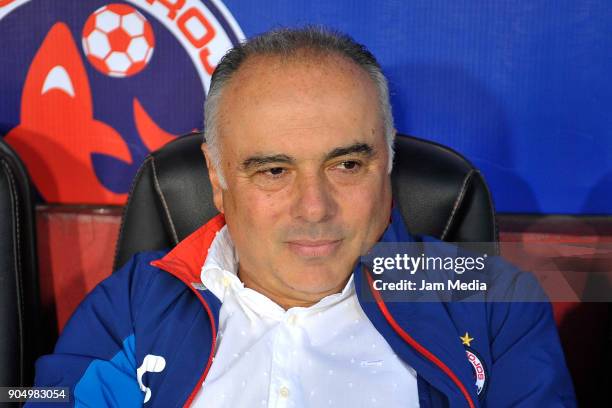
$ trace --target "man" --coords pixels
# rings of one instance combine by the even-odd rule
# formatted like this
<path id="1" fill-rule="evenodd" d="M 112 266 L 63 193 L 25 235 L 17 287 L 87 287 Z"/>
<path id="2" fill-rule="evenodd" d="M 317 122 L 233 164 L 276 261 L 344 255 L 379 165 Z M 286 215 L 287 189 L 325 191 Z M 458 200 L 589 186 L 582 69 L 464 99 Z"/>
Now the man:
<path id="1" fill-rule="evenodd" d="M 363 47 L 344 36 L 315 28 L 269 32 L 232 49 L 217 66 L 205 107 L 207 143 L 203 145 L 218 215 L 168 253 L 141 253 L 96 288 L 80 306 L 64 330 L 53 354 L 37 361 L 37 386 L 69 386 L 76 405 L 147 406 L 336 406 L 433 407 L 574 406 L 574 396 L 548 303 L 386 303 L 374 292 L 377 302 L 368 302 L 357 289 L 369 284 L 358 262 L 377 242 L 412 241 L 397 210 L 392 210 L 390 176 L 394 130 L 386 81 L 375 58 Z M 512 290 L 519 290 L 524 276 L 506 266 L 503 271 Z"/>

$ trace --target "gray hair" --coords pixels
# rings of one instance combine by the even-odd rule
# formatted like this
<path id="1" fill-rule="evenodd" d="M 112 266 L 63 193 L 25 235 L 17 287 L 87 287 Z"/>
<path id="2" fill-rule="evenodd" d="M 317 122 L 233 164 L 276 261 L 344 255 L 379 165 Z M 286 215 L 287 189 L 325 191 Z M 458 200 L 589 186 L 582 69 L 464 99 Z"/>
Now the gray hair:
<path id="1" fill-rule="evenodd" d="M 385 137 L 387 143 L 389 160 L 388 173 L 392 171 L 394 152 L 393 148 L 395 132 L 387 82 L 381 68 L 373 54 L 362 45 L 356 42 L 347 35 L 320 27 L 309 26 L 298 29 L 279 29 L 264 33 L 248 40 L 236 46 L 228 51 L 218 64 L 212 76 L 209 91 L 204 105 L 205 127 L 205 141 L 208 146 L 210 159 L 217 172 L 222 189 L 227 187 L 221 171 L 221 153 L 218 138 L 218 121 L 219 103 L 223 90 L 238 69 L 249 57 L 258 56 L 279 56 L 287 58 L 297 56 L 299 51 L 312 51 L 341 56 L 353 62 L 365 71 L 377 87 Z"/>

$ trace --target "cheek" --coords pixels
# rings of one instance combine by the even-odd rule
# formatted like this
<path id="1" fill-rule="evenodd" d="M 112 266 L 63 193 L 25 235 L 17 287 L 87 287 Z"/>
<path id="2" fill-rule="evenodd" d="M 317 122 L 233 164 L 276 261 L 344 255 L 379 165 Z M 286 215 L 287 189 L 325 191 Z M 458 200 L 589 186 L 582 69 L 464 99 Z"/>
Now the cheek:
<path id="1" fill-rule="evenodd" d="M 242 198 L 242 204 L 249 209 L 252 215 L 256 215 L 263 219 L 277 219 L 281 213 L 287 212 L 286 207 L 286 203 L 288 195 L 281 192 L 268 192 L 255 189 L 244 191 Z"/>
<path id="2" fill-rule="evenodd" d="M 266 192 L 241 190 L 239 194 L 232 195 L 231 202 L 231 210 L 226 211 L 226 219 L 243 267 L 255 271 L 268 271 L 279 268 L 291 261 L 287 256 L 280 242 L 289 224 L 287 202 L 286 196 Z"/>
<path id="3" fill-rule="evenodd" d="M 284 208 L 283 196 L 276 194 L 259 191 L 255 189 L 241 188 L 235 188 L 232 193 L 226 193 L 226 197 L 224 197 L 224 204 L 226 208 L 226 219 L 230 219 L 235 220 L 235 228 L 247 239 L 257 236 L 263 239 L 271 235 L 263 232 L 273 230 L 281 215 L 287 211 Z"/>
<path id="4" fill-rule="evenodd" d="M 354 234 L 358 241 L 376 241 L 388 224 L 391 201 L 390 184 L 385 178 L 374 183 L 364 184 L 354 188 L 350 191 L 346 191 L 341 204 L 345 218 L 351 225 Z"/>
<path id="5" fill-rule="evenodd" d="M 346 212 L 354 214 L 355 217 L 370 215 L 373 213 L 378 213 L 379 210 L 390 203 L 389 198 L 390 194 L 385 179 L 374 178 L 369 182 L 353 186 L 344 190 L 339 198 L 340 205 L 345 208 Z M 363 219 L 365 223 L 369 219 Z"/>

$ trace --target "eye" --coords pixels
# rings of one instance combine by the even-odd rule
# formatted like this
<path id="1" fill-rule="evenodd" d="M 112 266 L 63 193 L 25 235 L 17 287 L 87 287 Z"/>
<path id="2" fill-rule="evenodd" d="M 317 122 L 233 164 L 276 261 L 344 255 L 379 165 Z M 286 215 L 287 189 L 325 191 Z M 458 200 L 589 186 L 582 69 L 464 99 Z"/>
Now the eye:
<path id="1" fill-rule="evenodd" d="M 255 172 L 254 177 L 258 179 L 263 180 L 271 181 L 281 179 L 285 177 L 288 173 L 288 169 L 281 167 L 271 167 L 269 168 L 264 168 L 259 170 Z"/>
<path id="2" fill-rule="evenodd" d="M 286 174 L 286 169 L 285 169 L 281 167 L 275 167 L 273 168 L 266 169 L 260 171 L 261 174 L 268 175 L 273 177 L 277 177 L 282 176 L 285 172 Z"/>
<path id="3" fill-rule="evenodd" d="M 278 167 L 262 167 L 251 174 L 250 179 L 255 185 L 265 190 L 274 191 L 282 188 L 291 182 L 293 173 L 290 168 L 277 166 Z"/>
<path id="4" fill-rule="evenodd" d="M 357 161 L 352 160 L 348 160 L 340 163 L 336 166 L 335 167 L 341 170 L 352 172 L 359 170 L 361 166 L 361 163 Z"/>

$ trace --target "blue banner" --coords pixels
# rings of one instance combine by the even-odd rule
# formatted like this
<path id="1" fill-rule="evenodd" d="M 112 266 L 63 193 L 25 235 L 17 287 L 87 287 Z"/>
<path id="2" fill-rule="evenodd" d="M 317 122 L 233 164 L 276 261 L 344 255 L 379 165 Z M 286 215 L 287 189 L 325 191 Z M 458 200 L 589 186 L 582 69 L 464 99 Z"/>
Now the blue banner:
<path id="1" fill-rule="evenodd" d="M 142 0 L 110 2 L 94 0 L 0 0 L 0 132 L 23 158 L 43 199 L 50 202 L 123 203 L 138 165 L 147 154 L 178 135 L 202 126 L 202 106 L 212 70 L 227 48 L 246 37 L 280 26 L 321 24 L 346 32 L 375 53 L 390 81 L 397 131 L 443 143 L 462 153 L 482 171 L 492 191 L 498 212 L 588 214 L 612 214 L 612 8 L 607 0 L 567 1 L 488 1 L 424 0 L 350 1 L 224 0 Z"/>

